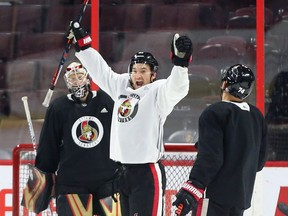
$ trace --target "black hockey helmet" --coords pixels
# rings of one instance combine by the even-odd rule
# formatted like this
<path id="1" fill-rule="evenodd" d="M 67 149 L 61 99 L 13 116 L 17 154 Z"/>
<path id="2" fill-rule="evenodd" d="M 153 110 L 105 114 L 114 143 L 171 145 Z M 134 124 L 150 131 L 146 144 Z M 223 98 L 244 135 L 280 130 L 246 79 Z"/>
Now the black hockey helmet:
<path id="1" fill-rule="evenodd" d="M 127 72 L 131 73 L 132 72 L 132 68 L 134 64 L 140 63 L 147 64 L 150 66 L 151 70 L 152 73 L 157 72 L 158 68 L 159 65 L 157 61 L 151 53 L 147 52 L 138 52 L 132 56 L 131 59 L 128 69 L 129 71 Z"/>
<path id="2" fill-rule="evenodd" d="M 221 73 L 221 81 L 226 81 L 227 83 L 225 90 L 225 91 L 229 93 L 235 97 L 239 98 L 242 100 L 249 96 L 252 90 L 254 85 L 255 77 L 251 69 L 244 65 L 240 64 L 236 64 Z"/>

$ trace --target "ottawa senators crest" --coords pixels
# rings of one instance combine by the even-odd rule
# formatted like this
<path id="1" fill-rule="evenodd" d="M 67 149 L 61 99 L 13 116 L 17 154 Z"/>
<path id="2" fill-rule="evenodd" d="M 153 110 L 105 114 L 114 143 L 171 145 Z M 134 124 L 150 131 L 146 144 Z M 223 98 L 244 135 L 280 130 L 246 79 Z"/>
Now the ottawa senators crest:
<path id="1" fill-rule="evenodd" d="M 74 141 L 78 146 L 85 148 L 90 148 L 94 147 L 99 144 L 103 137 L 104 131 L 102 123 L 96 117 L 92 116 L 84 116 L 75 121 L 73 125 L 71 133 Z"/>
<path id="2" fill-rule="evenodd" d="M 121 94 L 120 99 L 123 99 L 123 101 L 120 105 L 118 109 L 118 121 L 121 122 L 127 122 L 133 119 L 137 113 L 138 111 L 138 103 L 140 99 L 139 95 L 133 94 L 132 94 L 128 96 L 122 95 Z"/>
<path id="3" fill-rule="evenodd" d="M 121 117 L 126 117 L 130 115 L 132 108 L 130 101 L 130 99 L 128 99 L 124 101 L 120 106 L 118 111 L 119 115 L 123 116 Z"/>

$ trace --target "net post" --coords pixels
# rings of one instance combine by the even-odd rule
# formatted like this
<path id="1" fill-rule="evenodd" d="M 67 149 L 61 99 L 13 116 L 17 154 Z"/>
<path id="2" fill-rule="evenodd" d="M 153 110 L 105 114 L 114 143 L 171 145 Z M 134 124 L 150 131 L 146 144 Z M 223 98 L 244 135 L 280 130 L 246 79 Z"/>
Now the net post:
<path id="1" fill-rule="evenodd" d="M 13 175 L 12 173 L 13 183 L 12 185 L 13 189 L 12 203 L 13 209 L 13 216 L 19 216 L 20 208 L 19 209 L 20 200 L 19 193 L 20 193 L 19 189 L 19 185 L 20 163 L 20 155 L 21 151 L 26 150 L 33 150 L 33 145 L 31 144 L 20 144 L 13 148 L 12 162 L 13 161 L 12 167 Z"/>

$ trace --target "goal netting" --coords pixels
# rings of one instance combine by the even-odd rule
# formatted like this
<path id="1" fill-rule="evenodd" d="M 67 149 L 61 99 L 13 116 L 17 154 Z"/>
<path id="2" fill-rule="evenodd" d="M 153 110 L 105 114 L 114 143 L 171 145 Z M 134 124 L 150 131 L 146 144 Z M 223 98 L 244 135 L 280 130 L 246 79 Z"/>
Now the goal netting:
<path id="1" fill-rule="evenodd" d="M 183 182 L 187 180 L 190 171 L 194 161 L 196 157 L 196 152 L 193 144 L 165 144 L 165 153 L 163 157 L 162 162 L 165 167 L 166 172 L 167 184 L 165 194 L 164 211 L 166 216 L 174 215 L 175 210 L 172 206 L 172 202 L 174 201 L 176 192 L 181 186 Z M 35 156 L 33 146 L 32 144 L 20 144 L 14 148 L 13 155 L 13 216 L 36 216 L 36 214 L 29 212 L 21 205 L 21 201 L 23 193 L 24 188 L 28 179 L 29 171 L 28 164 L 34 164 Z M 56 209 L 55 200 L 52 200 L 50 204 L 48 209 L 37 215 L 39 216 L 57 216 Z"/>

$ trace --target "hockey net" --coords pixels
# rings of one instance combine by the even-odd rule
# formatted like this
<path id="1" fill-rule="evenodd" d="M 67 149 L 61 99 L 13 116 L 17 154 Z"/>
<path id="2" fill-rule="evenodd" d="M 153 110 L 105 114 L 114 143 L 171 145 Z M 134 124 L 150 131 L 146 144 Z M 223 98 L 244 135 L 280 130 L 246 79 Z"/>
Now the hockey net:
<path id="1" fill-rule="evenodd" d="M 183 182 L 187 180 L 190 171 L 194 161 L 196 157 L 196 151 L 193 144 L 165 144 L 165 153 L 162 160 L 163 165 L 165 166 L 167 182 L 165 194 L 164 211 L 166 216 L 174 215 L 175 208 L 171 206 L 173 201 L 174 201 L 176 192 L 181 186 Z M 37 214 L 29 212 L 21 205 L 21 201 L 23 193 L 24 188 L 28 179 L 29 171 L 28 164 L 34 164 L 35 156 L 33 146 L 32 144 L 21 144 L 16 146 L 13 152 L 13 216 L 32 216 Z M 57 215 L 56 210 L 55 200 L 53 199 L 50 204 L 49 208 L 37 215 L 40 216 L 46 216 Z"/>

